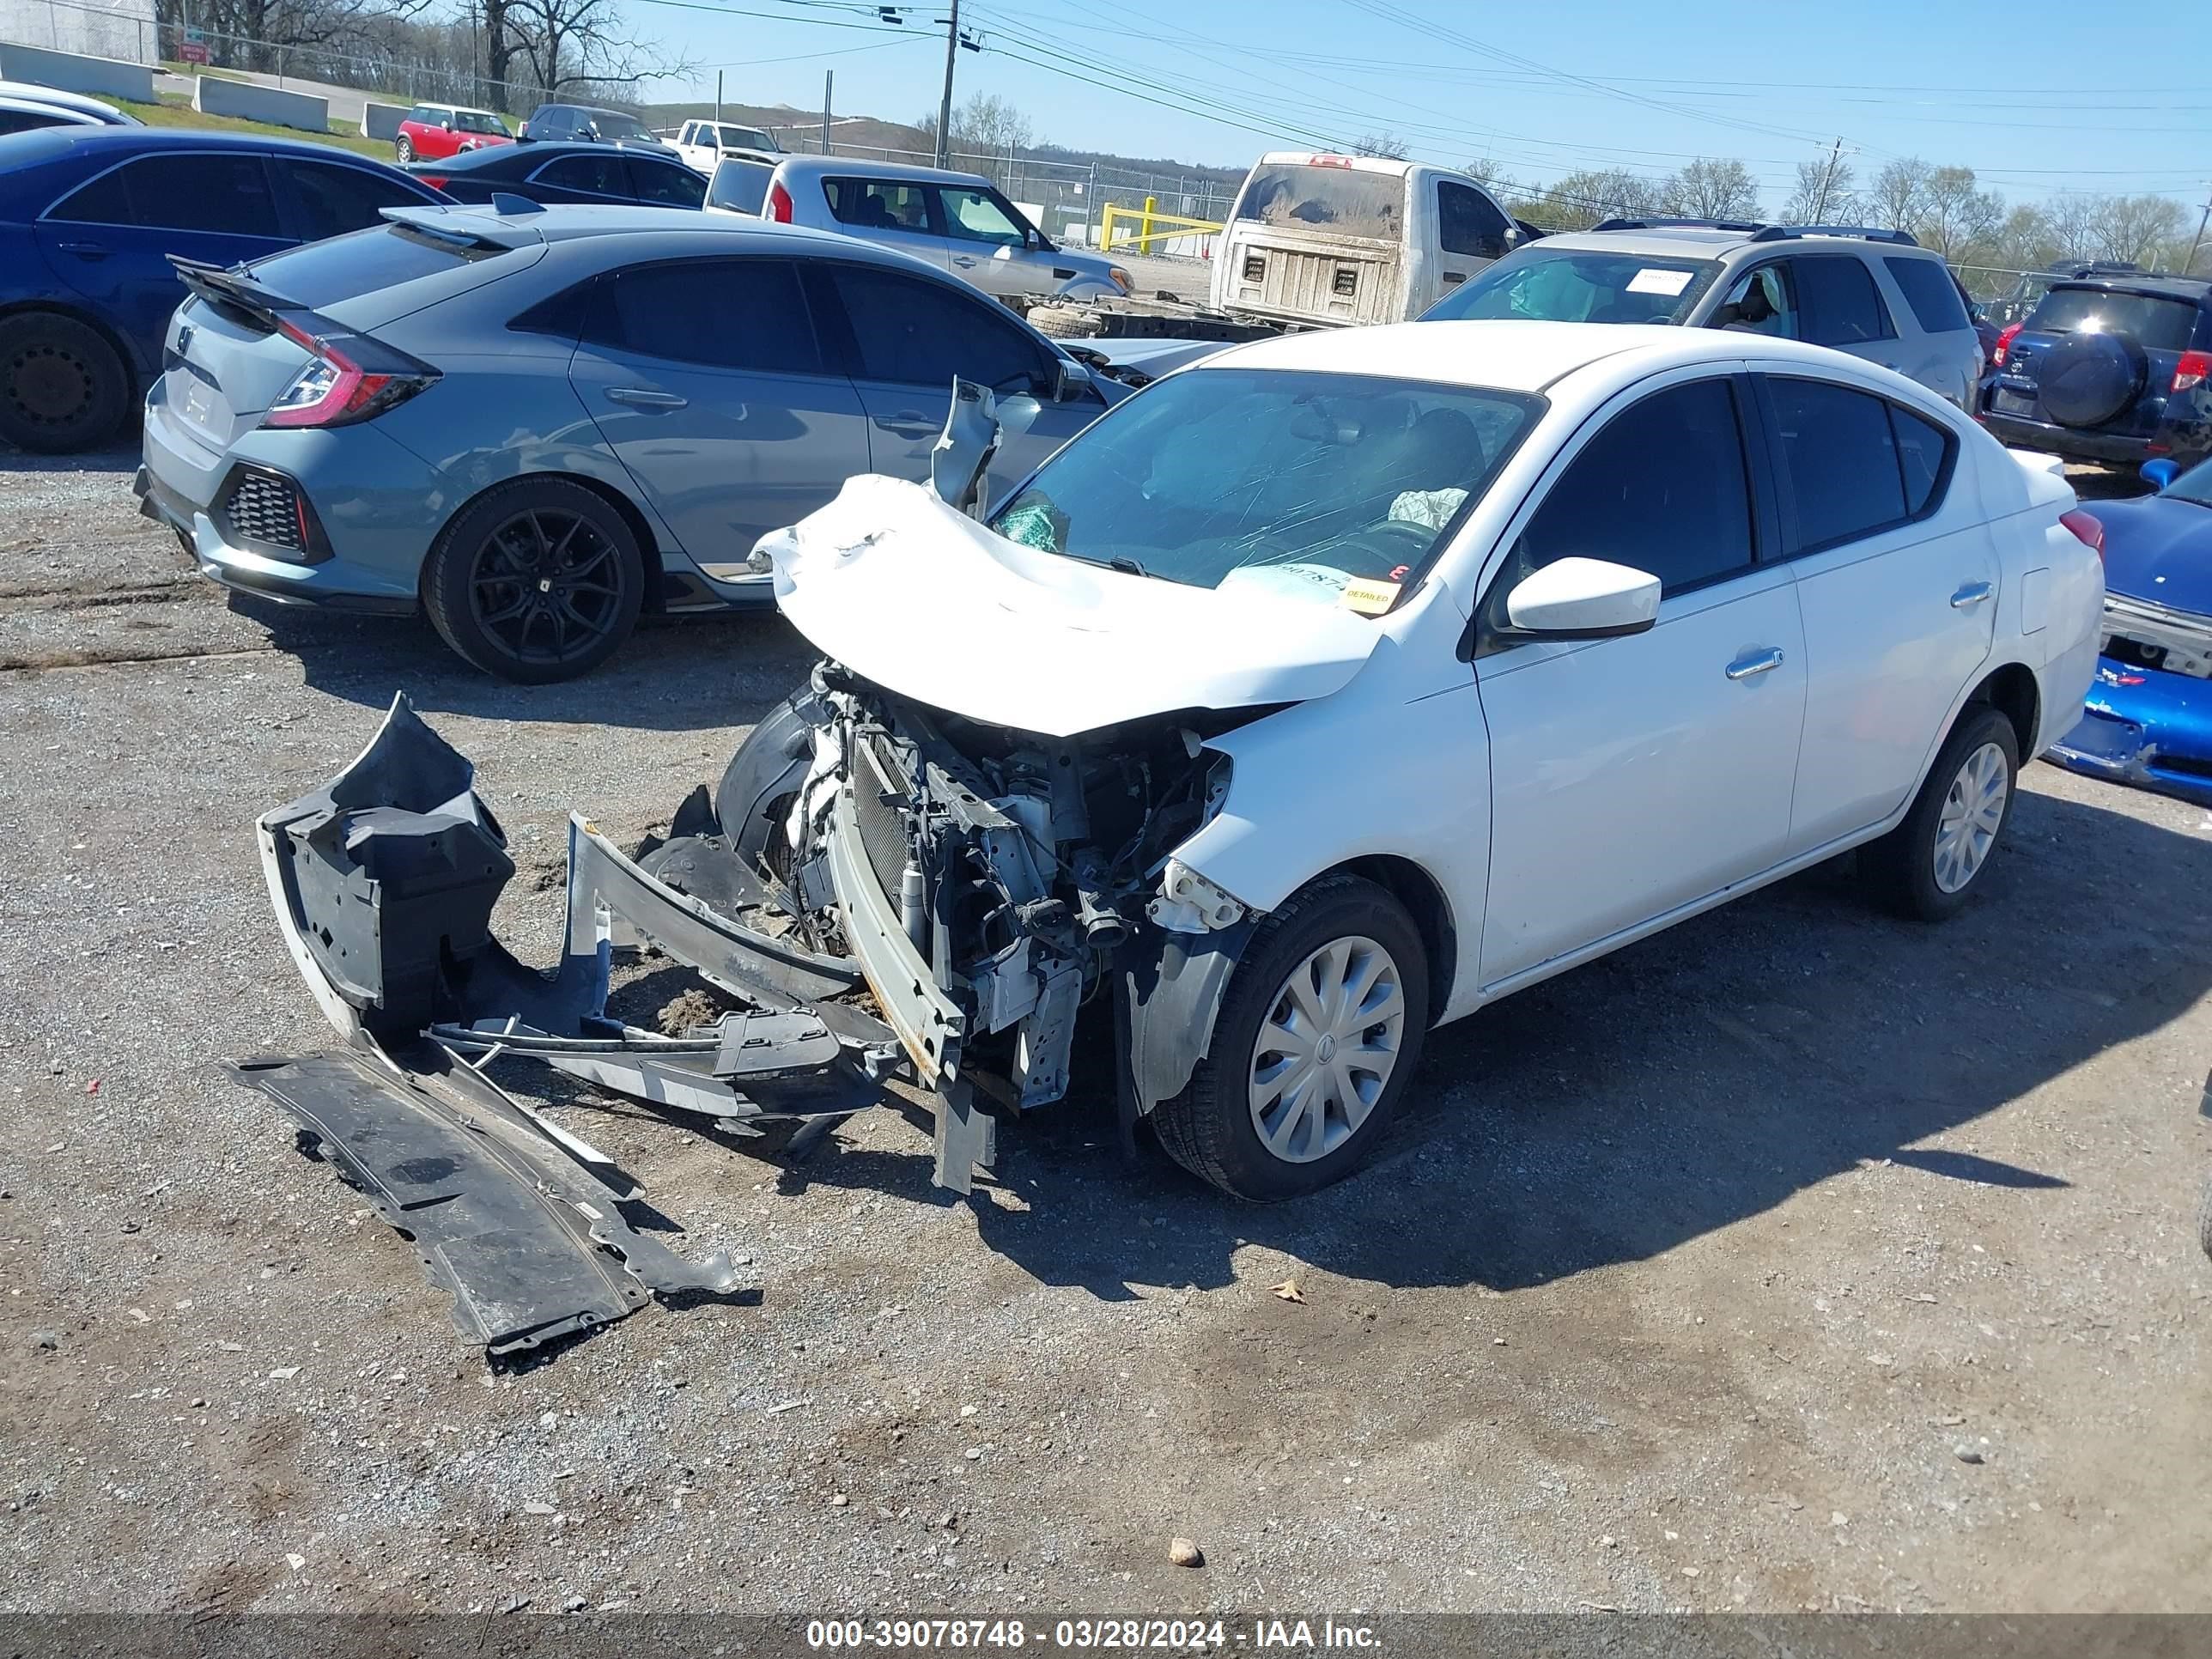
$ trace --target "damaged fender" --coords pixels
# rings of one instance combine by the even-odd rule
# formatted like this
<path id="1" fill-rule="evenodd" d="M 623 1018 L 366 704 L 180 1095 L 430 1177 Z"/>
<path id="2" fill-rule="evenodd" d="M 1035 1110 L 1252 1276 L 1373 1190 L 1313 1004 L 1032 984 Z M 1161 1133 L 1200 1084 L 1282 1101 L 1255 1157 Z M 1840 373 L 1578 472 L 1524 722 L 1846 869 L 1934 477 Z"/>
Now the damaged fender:
<path id="1" fill-rule="evenodd" d="M 1197 934 L 1170 933 L 1159 956 L 1122 968 L 1115 975 L 1115 988 L 1124 1069 L 1121 1095 L 1121 1121 L 1125 1139 L 1137 1118 L 1150 1114 L 1160 1103 L 1181 1093 L 1209 1047 L 1229 981 L 1255 930 L 1255 921 L 1249 917 L 1221 931 Z"/>

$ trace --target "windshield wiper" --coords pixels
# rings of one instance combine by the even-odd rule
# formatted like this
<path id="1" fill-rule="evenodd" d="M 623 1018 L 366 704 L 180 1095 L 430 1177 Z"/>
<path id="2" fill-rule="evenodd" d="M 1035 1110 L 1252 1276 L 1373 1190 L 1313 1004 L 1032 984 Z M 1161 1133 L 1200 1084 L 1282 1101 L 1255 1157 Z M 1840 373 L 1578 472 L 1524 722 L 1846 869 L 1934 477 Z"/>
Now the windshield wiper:
<path id="1" fill-rule="evenodd" d="M 1136 560 L 1125 555 L 1115 555 L 1100 558 L 1063 551 L 1061 556 L 1097 567 L 1108 568 L 1121 573 L 1149 578 L 1152 574 Z"/>

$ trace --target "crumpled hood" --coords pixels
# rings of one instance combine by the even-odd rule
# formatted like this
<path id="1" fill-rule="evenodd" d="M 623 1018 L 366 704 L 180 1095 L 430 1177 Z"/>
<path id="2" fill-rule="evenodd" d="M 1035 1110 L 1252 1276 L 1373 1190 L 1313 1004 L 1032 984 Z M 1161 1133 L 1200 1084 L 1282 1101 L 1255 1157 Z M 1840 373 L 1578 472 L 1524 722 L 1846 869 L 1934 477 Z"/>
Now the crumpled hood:
<path id="1" fill-rule="evenodd" d="M 1310 700 L 1338 690 L 1357 673 L 1382 636 L 1374 622 L 1328 603 L 1233 584 L 1224 592 L 1121 573 L 1016 544 L 957 512 L 925 487 L 878 475 L 853 477 L 830 504 L 757 544 L 773 562 L 775 593 L 783 615 L 823 653 L 897 694 L 983 722 L 1061 738 L 1145 716 L 1188 708 L 1227 709 Z"/>
<path id="2" fill-rule="evenodd" d="M 2106 530 L 2106 580 L 2108 592 L 2191 613 L 2212 614 L 2212 507 L 2154 496 L 2124 501 L 2095 501 L 2084 507 L 2101 521 Z"/>

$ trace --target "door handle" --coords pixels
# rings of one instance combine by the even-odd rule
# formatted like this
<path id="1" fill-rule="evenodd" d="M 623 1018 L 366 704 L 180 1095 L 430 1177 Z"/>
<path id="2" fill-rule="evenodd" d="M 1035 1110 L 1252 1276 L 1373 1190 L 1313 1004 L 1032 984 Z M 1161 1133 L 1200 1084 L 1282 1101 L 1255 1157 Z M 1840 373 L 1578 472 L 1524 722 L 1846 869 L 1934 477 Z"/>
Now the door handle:
<path id="1" fill-rule="evenodd" d="M 611 401 L 645 410 L 673 410 L 687 406 L 688 400 L 680 395 L 647 388 L 618 386 L 606 389 L 605 395 Z"/>
<path id="2" fill-rule="evenodd" d="M 917 413 L 902 413 L 895 416 L 874 417 L 872 424 L 879 428 L 900 436 L 917 438 L 933 435 L 942 430 L 942 422 L 929 416 Z"/>
<path id="3" fill-rule="evenodd" d="M 88 260 L 104 259 L 112 252 L 106 246 L 94 242 L 69 241 L 58 244 L 59 250 Z"/>
<path id="4" fill-rule="evenodd" d="M 1455 285 L 1464 283 L 1467 279 L 1467 273 L 1447 270 L 1442 273 L 1442 280 L 1445 285 Z"/>
<path id="5" fill-rule="evenodd" d="M 962 268 L 971 268 L 977 263 L 974 258 L 967 256 L 955 255 L 951 257 L 952 264 Z"/>
<path id="6" fill-rule="evenodd" d="M 1992 585 L 1986 581 L 1973 581 L 1962 586 L 1951 596 L 1950 604 L 1953 608 L 1965 610 L 1990 599 L 1993 593 Z"/>
<path id="7" fill-rule="evenodd" d="M 1778 647 L 1766 647 L 1748 652 L 1729 664 L 1723 672 L 1730 681 L 1741 681 L 1779 668 L 1784 662 L 1784 653 Z"/>

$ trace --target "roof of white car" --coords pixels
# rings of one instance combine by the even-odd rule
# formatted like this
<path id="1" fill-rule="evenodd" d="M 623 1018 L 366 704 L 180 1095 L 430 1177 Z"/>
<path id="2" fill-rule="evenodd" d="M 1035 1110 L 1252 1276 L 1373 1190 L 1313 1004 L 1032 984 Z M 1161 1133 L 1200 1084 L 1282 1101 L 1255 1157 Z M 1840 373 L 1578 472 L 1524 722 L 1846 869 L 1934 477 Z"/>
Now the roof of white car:
<path id="1" fill-rule="evenodd" d="M 1233 348 L 1193 365 L 1197 369 L 1231 367 L 1310 370 L 1539 392 L 1569 375 L 1602 361 L 1626 359 L 1615 367 L 1644 374 L 1683 365 L 1759 358 L 1805 361 L 1809 365 L 1863 370 L 1870 366 L 1823 348 L 1761 335 L 1674 326 L 1501 320 L 1439 320 L 1286 334 Z"/>

